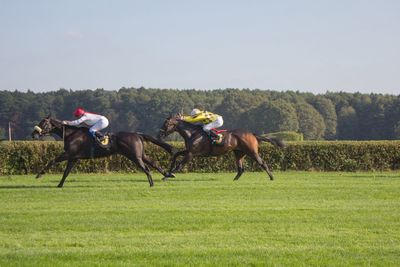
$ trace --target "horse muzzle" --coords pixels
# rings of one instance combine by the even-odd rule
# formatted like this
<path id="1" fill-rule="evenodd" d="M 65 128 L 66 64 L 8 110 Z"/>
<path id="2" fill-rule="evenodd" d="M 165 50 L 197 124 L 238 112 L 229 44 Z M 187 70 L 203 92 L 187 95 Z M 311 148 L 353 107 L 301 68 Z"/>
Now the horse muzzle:
<path id="1" fill-rule="evenodd" d="M 38 126 L 36 126 L 35 125 L 34 130 L 31 135 L 33 139 L 39 139 L 39 138 L 42 134 L 43 130 Z"/>

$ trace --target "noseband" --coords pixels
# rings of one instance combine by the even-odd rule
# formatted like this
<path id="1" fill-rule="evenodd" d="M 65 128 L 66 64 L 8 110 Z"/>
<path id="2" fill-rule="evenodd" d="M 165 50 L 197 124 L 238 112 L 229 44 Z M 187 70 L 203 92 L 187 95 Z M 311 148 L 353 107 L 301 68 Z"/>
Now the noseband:
<path id="1" fill-rule="evenodd" d="M 39 133 L 39 137 L 40 136 L 44 135 L 49 134 L 50 131 L 45 133 L 43 133 L 44 130 L 40 127 L 37 125 L 35 127 L 34 125 L 34 130 L 38 132 Z M 65 138 L 65 127 L 66 126 L 62 125 L 62 138 L 63 142 Z"/>
<path id="2" fill-rule="evenodd" d="M 50 133 L 54 126 L 50 123 L 50 125 L 48 124 L 46 124 L 41 127 L 38 125 L 34 126 L 34 131 L 37 131 L 38 132 L 40 136 L 45 135 Z"/>
<path id="3" fill-rule="evenodd" d="M 34 130 L 38 132 L 40 135 L 43 131 L 40 127 L 36 125 L 34 128 Z"/>

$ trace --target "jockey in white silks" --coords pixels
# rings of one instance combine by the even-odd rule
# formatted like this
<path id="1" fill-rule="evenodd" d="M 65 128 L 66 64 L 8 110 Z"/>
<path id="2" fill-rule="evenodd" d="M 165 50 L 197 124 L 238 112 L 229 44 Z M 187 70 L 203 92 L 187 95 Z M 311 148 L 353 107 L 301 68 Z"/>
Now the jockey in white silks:
<path id="1" fill-rule="evenodd" d="M 94 138 L 96 138 L 96 134 L 101 137 L 103 136 L 99 131 L 105 128 L 109 125 L 109 121 L 108 120 L 105 116 L 85 111 L 83 108 L 77 108 L 74 112 L 74 116 L 79 118 L 77 120 L 71 121 L 63 121 L 62 123 L 66 125 L 75 126 L 81 126 L 89 128 L 89 131 Z"/>

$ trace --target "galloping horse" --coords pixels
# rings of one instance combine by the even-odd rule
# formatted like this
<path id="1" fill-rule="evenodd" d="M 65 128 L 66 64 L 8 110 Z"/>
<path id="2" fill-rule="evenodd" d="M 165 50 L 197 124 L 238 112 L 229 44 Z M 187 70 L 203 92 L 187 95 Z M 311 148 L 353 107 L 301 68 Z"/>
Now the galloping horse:
<path id="1" fill-rule="evenodd" d="M 182 136 L 185 142 L 185 150 L 175 153 L 171 161 L 170 168 L 167 176 L 163 178 L 165 180 L 169 177 L 173 177 L 173 172 L 181 170 L 183 166 L 195 156 L 201 156 L 206 157 L 223 155 L 230 151 L 233 151 L 235 155 L 237 168 L 237 174 L 234 180 L 238 180 L 244 171 L 243 162 L 244 157 L 247 155 L 258 163 L 268 174 L 272 181 L 274 178 L 268 166 L 258 154 L 259 142 L 265 141 L 269 142 L 278 147 L 283 148 L 284 146 L 283 142 L 277 138 L 269 137 L 264 137 L 258 136 L 246 130 L 241 129 L 229 130 L 222 132 L 224 141 L 222 145 L 216 145 L 212 143 L 208 135 L 203 131 L 201 126 L 196 125 L 180 120 L 181 116 L 179 113 L 166 119 L 159 132 L 158 138 L 161 139 L 176 131 Z M 182 155 L 184 156 L 183 160 L 175 166 L 177 158 Z"/>
<path id="2" fill-rule="evenodd" d="M 149 141 L 165 149 L 168 153 L 172 154 L 172 148 L 169 144 L 159 141 L 152 137 L 141 133 L 137 133 L 119 132 L 111 136 L 111 147 L 107 149 L 102 148 L 94 144 L 95 142 L 93 138 L 90 134 L 87 128 L 80 128 L 72 126 L 63 125 L 61 121 L 48 116 L 41 121 L 34 129 L 32 133 L 32 137 L 37 139 L 41 136 L 52 133 L 63 138 L 64 144 L 64 152 L 53 160 L 49 162 L 45 168 L 40 171 L 36 178 L 40 178 L 53 164 L 67 160 L 67 166 L 58 187 L 62 187 L 69 173 L 75 164 L 80 159 L 85 159 L 105 157 L 114 154 L 120 154 L 126 157 L 136 164 L 146 173 L 149 184 L 153 187 L 153 182 L 148 165 L 154 168 L 165 176 L 170 176 L 144 153 L 144 141 Z"/>

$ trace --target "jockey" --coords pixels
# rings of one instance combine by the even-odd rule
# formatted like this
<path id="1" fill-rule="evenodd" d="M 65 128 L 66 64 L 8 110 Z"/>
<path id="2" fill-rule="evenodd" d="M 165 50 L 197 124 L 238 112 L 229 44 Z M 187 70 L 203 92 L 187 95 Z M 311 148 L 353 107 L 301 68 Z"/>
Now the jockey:
<path id="1" fill-rule="evenodd" d="M 216 133 L 211 130 L 214 128 L 218 128 L 222 126 L 223 124 L 223 119 L 220 115 L 203 110 L 203 111 L 199 109 L 195 108 L 191 111 L 190 116 L 182 116 L 182 120 L 190 123 L 203 125 L 203 130 L 211 137 L 215 137 L 216 139 L 216 143 L 220 143 L 222 140 L 222 135 Z"/>
<path id="2" fill-rule="evenodd" d="M 96 139 L 96 134 L 101 140 L 103 136 L 99 131 L 105 128 L 109 125 L 109 123 L 108 119 L 104 116 L 98 114 L 92 113 L 86 111 L 82 108 L 78 107 L 74 112 L 73 115 L 79 119 L 72 121 L 63 121 L 62 123 L 66 125 L 75 126 L 81 126 L 89 128 L 89 131 L 94 138 Z"/>

